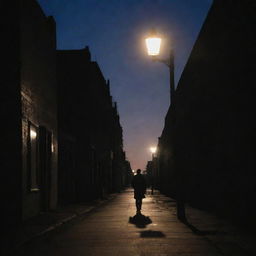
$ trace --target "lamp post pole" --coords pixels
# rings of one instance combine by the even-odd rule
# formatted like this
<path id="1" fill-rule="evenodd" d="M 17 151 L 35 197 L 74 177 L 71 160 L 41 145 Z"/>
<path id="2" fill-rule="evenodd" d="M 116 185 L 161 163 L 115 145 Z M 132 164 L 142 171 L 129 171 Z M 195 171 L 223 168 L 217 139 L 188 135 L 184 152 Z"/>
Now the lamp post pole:
<path id="1" fill-rule="evenodd" d="M 155 56 L 152 56 L 152 60 L 155 61 L 160 62 L 164 64 L 168 67 L 169 71 L 169 80 L 170 86 L 169 90 L 170 98 L 170 103 L 172 106 L 174 102 L 175 86 L 175 81 L 174 70 L 175 72 L 174 65 L 174 52 L 172 48 L 170 51 L 169 59 L 161 59 Z"/>
<path id="2" fill-rule="evenodd" d="M 169 68 L 170 84 L 170 104 L 172 105 L 174 102 L 175 85 L 174 74 L 174 54 L 173 49 L 170 50 L 170 54 L 168 59 L 162 59 L 158 57 L 160 53 L 162 38 L 158 36 L 155 30 L 153 29 L 149 37 L 145 39 L 146 44 L 147 48 L 148 55 L 151 56 L 153 61 L 155 61 L 160 62 L 164 64 Z"/>
<path id="3" fill-rule="evenodd" d="M 174 54 L 172 49 L 170 52 L 170 61 L 169 65 L 170 81 L 170 104 L 173 105 L 174 103 L 174 99 L 175 87 L 174 70 Z"/>
<path id="4" fill-rule="evenodd" d="M 156 157 L 157 149 L 157 147 L 150 147 L 150 150 L 152 154 L 151 174 L 150 180 L 151 188 L 151 194 L 153 195 L 154 188 L 155 186 L 156 172 L 157 171 L 156 168 L 157 155 Z"/>
<path id="5" fill-rule="evenodd" d="M 175 89 L 174 68 L 174 54 L 172 48 L 168 59 L 164 59 L 158 58 L 159 52 L 160 54 L 161 39 L 159 36 L 158 37 L 156 33 L 153 29 L 150 36 L 146 39 L 146 44 L 148 52 L 148 55 L 151 56 L 153 61 L 156 61 L 164 63 L 169 68 L 170 82 L 170 105 L 173 111 L 174 111 L 174 100 Z M 185 209 L 184 201 L 182 196 L 178 194 L 178 197 L 176 201 L 177 207 L 177 216 L 181 221 L 186 222 Z"/>

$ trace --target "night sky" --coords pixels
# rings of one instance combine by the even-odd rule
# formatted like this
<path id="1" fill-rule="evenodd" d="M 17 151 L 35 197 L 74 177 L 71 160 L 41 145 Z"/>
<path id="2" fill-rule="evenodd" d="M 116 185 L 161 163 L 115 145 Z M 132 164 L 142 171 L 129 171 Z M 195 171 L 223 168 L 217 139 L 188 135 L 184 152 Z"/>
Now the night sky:
<path id="1" fill-rule="evenodd" d="M 54 16 L 57 24 L 57 49 L 79 49 L 89 46 L 93 60 L 97 61 L 106 79 L 110 79 L 112 97 L 117 101 L 124 138 L 124 148 L 133 169 L 145 168 L 147 161 L 151 159 L 150 146 L 157 144 L 157 139 L 161 134 L 163 128 L 165 116 L 169 106 L 169 77 L 168 68 L 160 63 L 152 62 L 145 52 L 144 39 L 153 26 L 164 37 L 162 57 L 167 57 L 171 46 L 175 52 L 175 74 L 177 83 L 204 20 L 213 0 L 38 0 L 46 14 Z"/>

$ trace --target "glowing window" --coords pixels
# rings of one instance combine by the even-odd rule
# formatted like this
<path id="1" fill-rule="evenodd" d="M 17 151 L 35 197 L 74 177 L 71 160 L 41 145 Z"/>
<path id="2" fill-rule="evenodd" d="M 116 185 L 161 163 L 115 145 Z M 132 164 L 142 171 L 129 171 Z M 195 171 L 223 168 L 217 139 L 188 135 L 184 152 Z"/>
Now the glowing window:
<path id="1" fill-rule="evenodd" d="M 28 148 L 28 157 L 29 177 L 30 189 L 31 191 L 35 191 L 39 190 L 39 186 L 38 161 L 38 144 L 37 127 L 30 123 L 29 125 L 29 129 Z"/>

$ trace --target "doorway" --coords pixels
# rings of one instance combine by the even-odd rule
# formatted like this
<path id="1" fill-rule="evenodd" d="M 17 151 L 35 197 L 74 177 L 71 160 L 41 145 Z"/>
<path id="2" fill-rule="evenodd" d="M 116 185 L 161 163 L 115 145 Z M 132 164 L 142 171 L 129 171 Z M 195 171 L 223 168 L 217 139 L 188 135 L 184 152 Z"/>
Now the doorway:
<path id="1" fill-rule="evenodd" d="M 52 132 L 48 131 L 44 126 L 40 126 L 39 129 L 39 160 L 41 179 L 40 185 L 41 191 L 41 210 L 43 211 L 47 211 L 50 209 L 51 191 L 51 186 L 52 158 Z"/>

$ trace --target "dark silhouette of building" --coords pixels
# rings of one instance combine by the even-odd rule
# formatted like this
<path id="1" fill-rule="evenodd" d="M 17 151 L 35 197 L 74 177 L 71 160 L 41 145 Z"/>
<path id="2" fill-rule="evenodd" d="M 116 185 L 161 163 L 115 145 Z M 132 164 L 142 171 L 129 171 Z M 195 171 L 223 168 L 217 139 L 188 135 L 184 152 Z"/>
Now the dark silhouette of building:
<path id="1" fill-rule="evenodd" d="M 124 186 L 129 186 L 131 183 L 132 178 L 134 174 L 133 173 L 131 168 L 130 163 L 127 159 L 125 162 L 124 173 Z"/>
<path id="2" fill-rule="evenodd" d="M 177 197 L 181 197 L 186 201 L 236 219 L 253 220 L 255 215 L 256 181 L 256 151 L 255 147 L 256 141 L 255 135 L 256 121 L 255 99 L 256 87 L 255 69 L 256 49 L 256 1 L 244 0 L 215 0 L 210 10 L 184 70 L 175 93 L 174 104 L 169 110 L 166 117 L 165 126 L 159 142 L 159 152 L 158 157 L 161 180 L 160 188 L 163 192 Z"/>
<path id="3" fill-rule="evenodd" d="M 1 148 L 0 155 L 1 183 L 2 192 L 1 204 L 5 229 L 10 231 L 23 221 L 37 215 L 41 212 L 46 212 L 57 207 L 58 203 L 80 202 L 102 197 L 112 192 L 119 191 L 128 183 L 131 170 L 123 149 L 122 128 L 120 124 L 117 104 L 112 101 L 109 82 L 105 80 L 96 62 L 91 61 L 89 49 L 69 51 L 56 51 L 56 35 L 55 22 L 52 17 L 46 17 L 36 0 L 15 1 L 0 1 L 0 7 L 2 11 L 0 18 L 2 40 L 0 40 L 2 66 L 0 80 L 1 89 L 0 100 L 0 112 L 2 120 L 0 138 Z"/>
<path id="4" fill-rule="evenodd" d="M 117 104 L 113 102 L 110 93 L 110 82 L 105 80 L 97 63 L 91 60 L 89 49 L 87 48 L 80 50 L 61 50 L 57 53 L 58 85 L 58 105 L 59 109 L 58 113 L 59 135 L 59 194 L 60 202 L 64 203 L 89 200 L 94 198 L 103 197 L 111 192 L 120 191 L 126 183 L 127 167 L 123 146 L 122 128 L 120 124 L 117 108 Z"/>
<path id="5" fill-rule="evenodd" d="M 57 199 L 57 116 L 55 55 L 56 51 L 54 18 L 45 16 L 37 2 L 33 0 L 21 1 L 1 1 L 1 34 L 2 38 L 0 43 L 2 51 L 1 58 L 1 83 L 0 110 L 2 122 L 0 137 L 1 149 L 0 158 L 2 198 L 1 206 L 4 217 L 4 223 L 9 229 L 24 220 L 36 215 L 41 211 L 56 207 Z"/>

